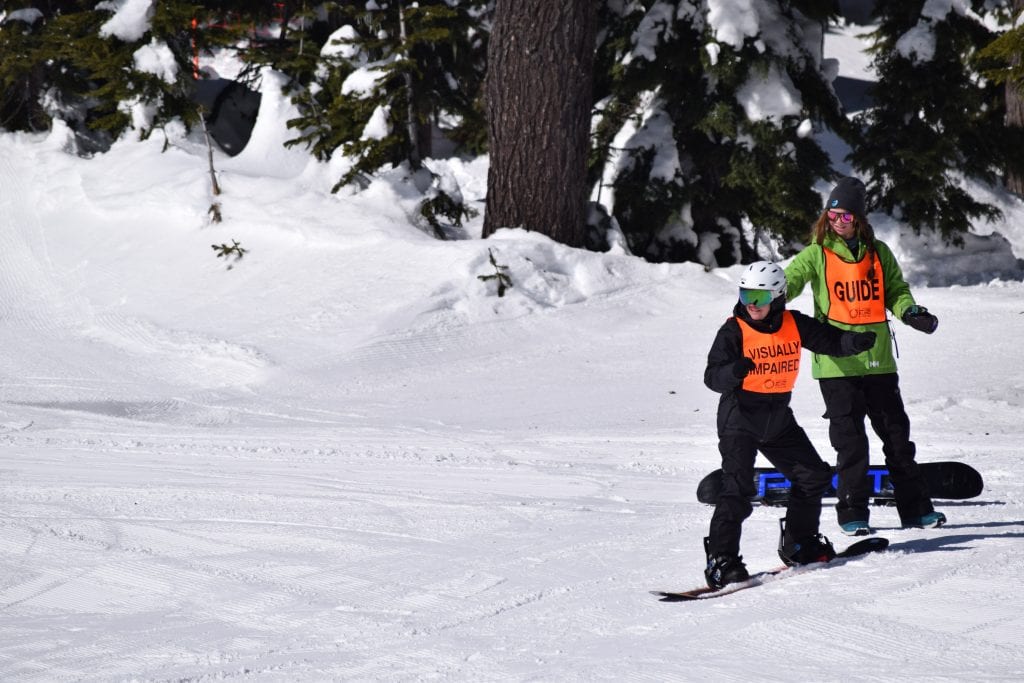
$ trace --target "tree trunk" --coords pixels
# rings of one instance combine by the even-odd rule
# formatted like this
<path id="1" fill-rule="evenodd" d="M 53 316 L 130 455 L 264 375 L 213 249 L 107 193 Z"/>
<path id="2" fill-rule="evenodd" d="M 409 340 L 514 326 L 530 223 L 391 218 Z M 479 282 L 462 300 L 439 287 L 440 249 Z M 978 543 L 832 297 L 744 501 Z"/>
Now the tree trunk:
<path id="1" fill-rule="evenodd" d="M 1024 88 L 1018 83 L 1009 80 L 1006 84 L 1006 122 L 1009 127 L 1024 129 Z M 1006 176 L 1006 186 L 1008 190 L 1024 198 L 1024 176 L 1010 169 Z"/>
<path id="2" fill-rule="evenodd" d="M 486 84 L 490 156 L 483 235 L 488 237 L 501 227 L 520 227 L 540 232 L 570 246 L 584 245 L 588 191 L 585 168 L 588 157 L 596 25 L 596 4 L 591 0 L 497 0 L 494 23 L 489 44 Z"/>
<path id="3" fill-rule="evenodd" d="M 408 160 L 411 168 L 416 171 L 423 167 L 420 151 L 419 128 L 415 105 L 416 99 L 412 73 L 406 68 L 404 72 L 404 79 L 407 99 L 406 114 L 407 119 L 406 125 L 409 142 L 409 149 Z M 402 48 L 408 58 L 412 57 L 406 29 L 404 3 L 398 2 L 398 13 L 400 33 Z"/>
<path id="4" fill-rule="evenodd" d="M 1005 83 L 1006 125 L 1011 128 L 1024 129 L 1024 83 L 1011 79 Z M 1007 172 L 1005 182 L 1007 189 L 1019 196 L 1024 197 L 1024 175 L 1012 169 Z M 1024 9 L 1024 0 L 1014 0 L 1014 16 L 1019 16 Z M 1021 58 L 1019 54 L 1015 59 L 1014 67 L 1019 65 Z"/>

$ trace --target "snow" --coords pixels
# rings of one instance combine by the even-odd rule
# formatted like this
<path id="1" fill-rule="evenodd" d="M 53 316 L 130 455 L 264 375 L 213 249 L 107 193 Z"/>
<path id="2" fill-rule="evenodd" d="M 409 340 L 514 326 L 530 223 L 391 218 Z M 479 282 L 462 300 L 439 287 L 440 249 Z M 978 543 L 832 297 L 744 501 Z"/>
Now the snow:
<path id="1" fill-rule="evenodd" d="M 320 54 L 324 57 L 328 57 L 337 55 L 345 59 L 354 59 L 359 51 L 349 42 L 357 37 L 357 33 L 354 27 L 350 25 L 344 25 L 332 33 L 322 48 Z"/>
<path id="2" fill-rule="evenodd" d="M 675 8 L 664 2 L 657 2 L 649 9 L 641 21 L 632 39 L 634 45 L 633 56 L 653 62 L 657 59 L 656 53 L 658 45 L 663 42 L 667 42 L 673 35 L 671 27 Z"/>
<path id="3" fill-rule="evenodd" d="M 104 37 L 114 36 L 126 42 L 133 42 L 143 37 L 150 27 L 150 21 L 153 15 L 152 0 L 113 0 L 97 3 L 96 9 L 108 9 L 114 11 L 113 16 L 100 27 L 100 35 Z"/>
<path id="4" fill-rule="evenodd" d="M 651 149 L 655 152 L 649 173 L 650 178 L 667 183 L 673 182 L 680 170 L 680 161 L 674 137 L 672 120 L 662 107 L 663 103 L 656 99 L 644 112 L 645 118 L 639 129 L 628 140 L 624 146 L 624 150 L 634 150 Z M 623 155 L 620 159 L 620 169 L 624 169 L 633 163 L 633 157 Z"/>
<path id="5" fill-rule="evenodd" d="M 746 0 L 708 0 L 708 21 L 714 32 L 716 39 L 727 44 L 738 50 L 742 48 L 745 38 L 758 36 L 761 31 L 761 21 L 757 5 Z M 770 12 L 772 8 L 762 7 L 766 12 Z"/>
<path id="6" fill-rule="evenodd" d="M 897 41 L 895 48 L 898 53 L 906 59 L 921 62 L 929 62 L 934 58 L 936 46 L 936 38 L 930 23 L 923 20 L 903 34 Z"/>
<path id="7" fill-rule="evenodd" d="M 950 12 L 954 11 L 961 16 L 966 15 L 969 11 L 969 9 L 963 0 L 926 0 L 921 10 L 921 16 L 937 21 L 944 21 Z"/>
<path id="8" fill-rule="evenodd" d="M 442 243 L 411 222 L 419 196 L 396 169 L 360 192 L 330 193 L 337 169 L 280 149 L 289 112 L 268 71 L 253 141 L 237 158 L 215 155 L 224 194 L 211 196 L 204 147 L 170 129 L 167 152 L 160 131 L 85 161 L 66 153 L 67 129 L 46 136 L 0 133 L 0 679 L 8 681 L 302 680 L 1018 680 L 1024 673 L 1024 621 L 1018 596 L 1024 576 L 1024 485 L 1019 475 L 1024 373 L 1016 344 L 1024 323 L 1024 209 L 1020 201 L 990 189 L 970 187 L 1005 210 L 1004 221 L 982 227 L 964 251 L 942 247 L 879 215 L 871 219 L 902 260 L 919 302 L 940 316 L 939 330 L 929 337 L 897 323 L 902 387 L 921 461 L 960 460 L 982 471 L 986 489 L 977 500 L 937 502 L 950 524 L 937 530 L 900 530 L 894 509 L 874 508 L 871 521 L 893 542 L 889 552 L 704 603 L 663 605 L 646 591 L 700 586 L 709 509 L 694 500 L 697 481 L 717 465 L 714 395 L 701 382 L 707 349 L 733 304 L 739 266 L 706 270 L 698 264 L 651 264 L 626 254 L 581 252 L 517 229 L 481 241 L 482 214 L 466 225 L 466 239 Z M 743 553 L 752 569 L 775 567 L 778 509 L 757 508 L 745 526 Z M 799 379 L 793 410 L 824 456 L 832 459 L 819 391 L 807 371 Z M 434 160 L 430 165 L 481 209 L 487 161 Z M 249 251 L 228 270 L 210 247 L 234 240 Z M 514 283 L 503 298 L 496 296 L 489 251 Z M 825 507 L 822 530 L 843 547 L 832 510 Z M 209 223 L 211 202 L 219 202 L 225 222 Z M 811 310 L 807 294 L 791 307 Z"/>
<path id="9" fill-rule="evenodd" d="M 708 54 L 710 63 L 712 66 L 717 65 L 718 59 L 721 53 L 721 46 L 717 43 L 709 43 L 705 45 L 705 50 Z"/>
<path id="10" fill-rule="evenodd" d="M 8 13 L 0 11 L 0 21 L 21 21 L 30 25 L 43 18 L 42 12 L 35 8 L 15 10 Z"/>
<path id="11" fill-rule="evenodd" d="M 138 49 L 133 56 L 135 69 L 139 71 L 153 74 L 159 77 L 167 83 L 174 83 L 178 70 L 177 64 L 174 60 L 174 56 L 170 49 L 165 43 L 152 39 L 150 43 Z"/>
<path id="12" fill-rule="evenodd" d="M 362 140 L 373 139 L 384 139 L 390 132 L 389 116 L 391 108 L 380 104 L 374 111 L 363 130 L 361 137 Z"/>
<path id="13" fill-rule="evenodd" d="M 752 121 L 773 120 L 777 123 L 787 116 L 795 116 L 800 114 L 802 107 L 802 98 L 789 76 L 772 63 L 763 73 L 754 72 L 737 92 L 737 99 L 748 119 Z"/>
<path id="14" fill-rule="evenodd" d="M 866 39 L 871 27 L 845 23 L 840 25 L 830 25 L 829 30 L 825 33 L 824 40 L 825 55 L 837 61 L 837 75 L 853 78 L 875 80 L 871 65 L 871 54 L 856 48 L 860 45 L 861 38 Z"/>
<path id="15" fill-rule="evenodd" d="M 920 62 L 928 62 L 935 58 L 936 42 L 937 38 L 934 32 L 936 24 L 945 20 L 950 13 L 954 12 L 962 16 L 971 14 L 970 10 L 962 0 L 927 0 L 922 7 L 918 23 L 899 38 L 896 44 L 896 51 L 909 60 Z M 983 22 L 981 17 L 973 15 L 976 20 Z"/>
<path id="16" fill-rule="evenodd" d="M 749 0 L 708 0 L 707 20 L 717 41 L 730 45 L 736 51 L 740 50 L 748 38 L 755 39 L 753 45 L 762 54 L 769 48 L 777 55 L 799 61 L 820 49 L 821 34 L 818 22 L 804 21 L 795 32 L 793 24 L 782 16 L 777 3 L 753 2 Z"/>
<path id="17" fill-rule="evenodd" d="M 341 95 L 353 95 L 356 97 L 361 97 L 370 93 L 387 74 L 383 69 L 374 69 L 360 68 L 352 72 L 345 80 L 342 85 L 341 90 Z"/>

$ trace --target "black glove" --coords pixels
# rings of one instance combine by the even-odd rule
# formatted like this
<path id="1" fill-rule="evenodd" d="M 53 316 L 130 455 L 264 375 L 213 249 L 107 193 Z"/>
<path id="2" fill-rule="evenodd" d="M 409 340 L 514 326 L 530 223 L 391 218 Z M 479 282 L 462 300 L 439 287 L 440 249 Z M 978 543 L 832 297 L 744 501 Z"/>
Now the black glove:
<path id="1" fill-rule="evenodd" d="M 876 333 L 872 331 L 867 331 L 853 334 L 852 346 L 855 351 L 859 353 L 871 349 L 875 345 L 876 339 Z"/>
<path id="2" fill-rule="evenodd" d="M 913 305 L 905 311 L 902 317 L 904 323 L 914 328 L 927 334 L 933 333 L 937 327 L 938 323 L 937 317 L 932 314 L 923 306 Z"/>
<path id="3" fill-rule="evenodd" d="M 754 361 L 748 357 L 744 356 L 733 363 L 732 370 L 733 375 L 738 379 L 743 379 L 754 369 L 755 365 Z"/>

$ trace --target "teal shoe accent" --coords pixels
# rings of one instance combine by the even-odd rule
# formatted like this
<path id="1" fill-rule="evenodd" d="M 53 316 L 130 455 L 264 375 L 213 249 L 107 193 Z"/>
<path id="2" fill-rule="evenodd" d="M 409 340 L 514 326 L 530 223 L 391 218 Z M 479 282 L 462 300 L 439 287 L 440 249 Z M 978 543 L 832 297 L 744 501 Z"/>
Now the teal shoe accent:
<path id="1" fill-rule="evenodd" d="M 873 532 L 867 521 L 852 521 L 850 522 L 839 524 L 843 534 L 850 536 L 864 536 L 872 534 Z"/>
<path id="2" fill-rule="evenodd" d="M 940 512 L 932 512 L 917 518 L 902 520 L 902 528 L 936 528 L 944 525 L 947 520 L 946 516 Z"/>

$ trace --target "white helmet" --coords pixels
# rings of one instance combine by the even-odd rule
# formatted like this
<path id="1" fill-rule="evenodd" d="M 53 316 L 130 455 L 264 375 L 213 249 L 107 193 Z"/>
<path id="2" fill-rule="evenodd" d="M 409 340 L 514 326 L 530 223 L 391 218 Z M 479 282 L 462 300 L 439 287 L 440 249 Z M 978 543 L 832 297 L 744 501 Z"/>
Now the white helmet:
<path id="1" fill-rule="evenodd" d="M 749 265 L 739 278 L 739 289 L 757 289 L 771 291 L 773 300 L 785 295 L 787 286 L 784 270 L 777 264 L 766 261 L 760 261 Z"/>

